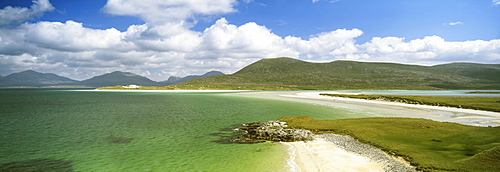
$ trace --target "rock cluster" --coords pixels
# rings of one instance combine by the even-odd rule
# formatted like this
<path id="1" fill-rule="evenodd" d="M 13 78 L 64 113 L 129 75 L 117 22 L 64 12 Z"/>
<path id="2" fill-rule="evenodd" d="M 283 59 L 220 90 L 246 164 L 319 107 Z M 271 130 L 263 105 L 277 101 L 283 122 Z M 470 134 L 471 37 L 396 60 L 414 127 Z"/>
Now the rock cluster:
<path id="1" fill-rule="evenodd" d="M 286 129 L 287 126 L 285 122 L 277 121 L 268 121 L 266 122 L 262 122 L 246 124 L 242 127 L 236 128 L 236 130 L 242 130 L 246 131 L 246 134 L 232 141 L 239 142 L 263 142 L 262 140 L 276 141 L 287 142 L 299 141 L 312 140 L 314 135 L 311 131 L 307 130 L 299 129 Z"/>

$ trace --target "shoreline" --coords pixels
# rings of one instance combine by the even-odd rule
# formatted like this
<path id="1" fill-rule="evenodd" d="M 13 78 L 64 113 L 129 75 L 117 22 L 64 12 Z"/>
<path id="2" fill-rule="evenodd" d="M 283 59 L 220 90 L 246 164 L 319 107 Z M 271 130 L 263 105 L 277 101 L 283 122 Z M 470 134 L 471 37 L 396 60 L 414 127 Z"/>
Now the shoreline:
<path id="1" fill-rule="evenodd" d="M 424 105 L 420 105 L 400 103 L 384 101 L 347 98 L 324 96 L 318 95 L 321 93 L 332 93 L 335 91 L 295 91 L 291 92 L 244 92 L 233 94 L 240 96 L 281 100 L 298 102 L 328 106 L 337 109 L 352 111 L 364 111 L 367 117 L 392 117 L 415 118 L 419 118 L 428 119 L 441 122 L 451 122 L 466 125 L 485 127 L 493 127 L 500 126 L 500 113 L 498 112 L 487 111 L 449 107 Z"/>
<path id="2" fill-rule="evenodd" d="M 319 135 L 316 135 L 314 140 L 310 141 L 290 142 L 281 142 L 286 145 L 287 144 L 290 157 L 287 162 L 291 172 L 344 171 L 365 171 L 370 172 L 393 171 L 416 171 L 416 168 L 411 166 L 406 162 L 395 157 L 389 155 L 379 149 L 367 144 L 361 143 L 351 137 L 333 134 L 323 134 Z"/>
<path id="3" fill-rule="evenodd" d="M 177 93 L 175 92 L 182 93 L 190 92 L 197 93 L 208 93 L 212 92 L 217 93 L 242 92 L 247 92 L 251 90 L 139 90 L 141 89 L 134 90 L 129 89 L 131 90 L 122 89 L 124 90 L 112 89 L 92 89 L 90 90 L 74 90 L 77 91 L 93 91 L 112 92 L 164 92 Z"/>
<path id="4" fill-rule="evenodd" d="M 441 122 L 449 122 L 481 127 L 500 126 L 500 113 L 496 112 L 435 106 L 425 105 L 418 105 L 383 101 L 321 96 L 320 93 L 327 93 L 333 91 L 297 91 L 293 92 L 247 92 L 234 94 L 240 96 L 281 100 L 299 102 L 333 107 L 332 110 L 339 109 L 366 113 L 368 117 L 390 117 L 419 118 L 428 119 Z M 288 147 L 287 150 L 290 156 L 287 160 L 287 168 L 291 171 L 298 171 L 302 172 L 306 171 L 416 171 L 414 167 L 409 166 L 407 162 L 398 157 L 390 156 L 381 150 L 372 146 L 370 151 L 355 151 L 358 150 L 365 150 L 355 142 L 351 141 L 336 141 L 339 137 L 320 137 L 312 141 L 300 142 L 292 142 L 282 143 Z M 354 141 L 352 137 L 346 136 L 341 137 L 347 137 Z M 349 163 L 349 160 L 356 162 L 357 163 Z M 395 170 L 399 168 L 404 170 Z"/>

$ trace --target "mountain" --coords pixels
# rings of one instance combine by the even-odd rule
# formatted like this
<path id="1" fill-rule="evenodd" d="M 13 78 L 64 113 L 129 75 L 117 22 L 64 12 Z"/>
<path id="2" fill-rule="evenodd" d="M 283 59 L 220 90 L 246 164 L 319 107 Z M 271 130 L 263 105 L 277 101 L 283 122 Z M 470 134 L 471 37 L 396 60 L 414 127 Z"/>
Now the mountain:
<path id="1" fill-rule="evenodd" d="M 0 87 L 5 87 L 26 86 L 30 86 L 37 87 L 41 86 L 60 85 L 73 85 L 79 82 L 78 81 L 74 80 L 54 74 L 50 73 L 40 73 L 32 70 L 22 71 L 24 72 L 15 73 L 2 77 L 0 77 Z"/>
<path id="2" fill-rule="evenodd" d="M 168 78 L 168 80 L 161 82 L 170 85 L 179 83 L 187 81 L 194 79 L 207 77 L 212 76 L 220 75 L 224 75 L 225 74 L 219 71 L 211 71 L 201 75 L 192 75 L 184 77 L 180 77 L 172 76 Z"/>
<path id="3" fill-rule="evenodd" d="M 165 85 L 151 80 L 145 77 L 128 72 L 124 72 L 116 71 L 114 72 L 105 74 L 88 79 L 80 82 L 82 85 L 94 87 L 114 86 L 119 85 L 130 85 L 132 84 L 144 86 L 154 86 Z"/>
<path id="4" fill-rule="evenodd" d="M 432 66 L 424 66 L 389 63 L 358 62 L 352 61 L 335 61 L 328 63 L 314 63 L 283 57 L 285 58 L 264 59 L 256 62 L 246 67 L 231 75 L 223 75 L 199 78 L 174 85 L 179 88 L 207 87 L 219 89 L 270 89 L 274 90 L 278 89 L 309 90 L 307 89 L 320 90 L 351 89 L 500 89 L 500 64 L 455 63 Z"/>

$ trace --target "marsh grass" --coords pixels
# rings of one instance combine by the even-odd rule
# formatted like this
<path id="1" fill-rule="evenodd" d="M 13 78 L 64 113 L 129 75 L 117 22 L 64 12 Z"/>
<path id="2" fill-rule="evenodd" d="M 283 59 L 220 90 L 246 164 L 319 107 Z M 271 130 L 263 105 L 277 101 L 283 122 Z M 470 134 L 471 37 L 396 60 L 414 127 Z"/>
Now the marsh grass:
<path id="1" fill-rule="evenodd" d="M 329 120 L 318 120 L 308 117 L 285 117 L 278 120 L 287 122 L 290 127 L 295 128 L 303 128 L 311 130 L 318 133 L 328 132 L 352 136 L 362 142 L 370 144 L 379 148 L 390 154 L 402 157 L 422 171 L 500 171 L 500 127 L 477 127 L 445 122 L 438 122 L 424 119 L 404 118 L 372 118 Z"/>
<path id="2" fill-rule="evenodd" d="M 406 96 L 372 95 L 356 95 L 334 94 L 322 94 L 320 95 L 328 96 L 350 98 L 354 98 L 372 100 L 383 100 L 388 101 L 405 103 L 412 104 L 416 104 L 438 106 L 455 107 L 462 108 L 480 110 L 492 111 L 496 112 L 500 112 L 500 97 L 456 97 L 434 96 Z"/>

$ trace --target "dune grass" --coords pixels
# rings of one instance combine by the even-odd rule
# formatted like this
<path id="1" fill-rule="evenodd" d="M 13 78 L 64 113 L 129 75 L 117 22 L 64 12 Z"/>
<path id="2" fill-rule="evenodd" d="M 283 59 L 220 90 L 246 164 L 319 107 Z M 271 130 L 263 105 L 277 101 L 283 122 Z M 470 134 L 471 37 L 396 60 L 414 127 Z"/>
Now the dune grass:
<path id="1" fill-rule="evenodd" d="M 285 117 L 278 120 L 287 122 L 291 128 L 305 128 L 319 133 L 324 132 L 329 132 L 351 136 L 362 142 L 373 145 L 381 149 L 390 154 L 402 157 L 422 171 L 500 171 L 500 127 L 477 127 L 445 122 L 438 122 L 426 119 L 404 118 L 372 118 L 329 120 L 316 120 L 309 117 Z"/>
<path id="2" fill-rule="evenodd" d="M 463 125 L 454 123 L 440 122 L 425 119 L 403 118 L 372 118 L 329 120 L 316 120 L 309 117 L 285 117 L 278 120 L 287 122 L 291 128 L 305 128 L 319 133 L 324 132 L 329 132 L 351 136 L 362 142 L 373 145 L 381 149 L 390 154 L 402 157 L 422 171 L 500 171 L 500 127 L 479 127 Z"/>
<path id="3" fill-rule="evenodd" d="M 337 97 L 352 98 L 364 99 L 371 100 L 381 100 L 414 104 L 438 106 L 456 107 L 461 108 L 480 110 L 492 111 L 496 112 L 500 112 L 500 97 L 455 97 L 433 96 L 404 96 L 396 95 L 398 96 L 390 95 L 356 95 L 334 94 L 322 94 L 320 95 Z"/>

